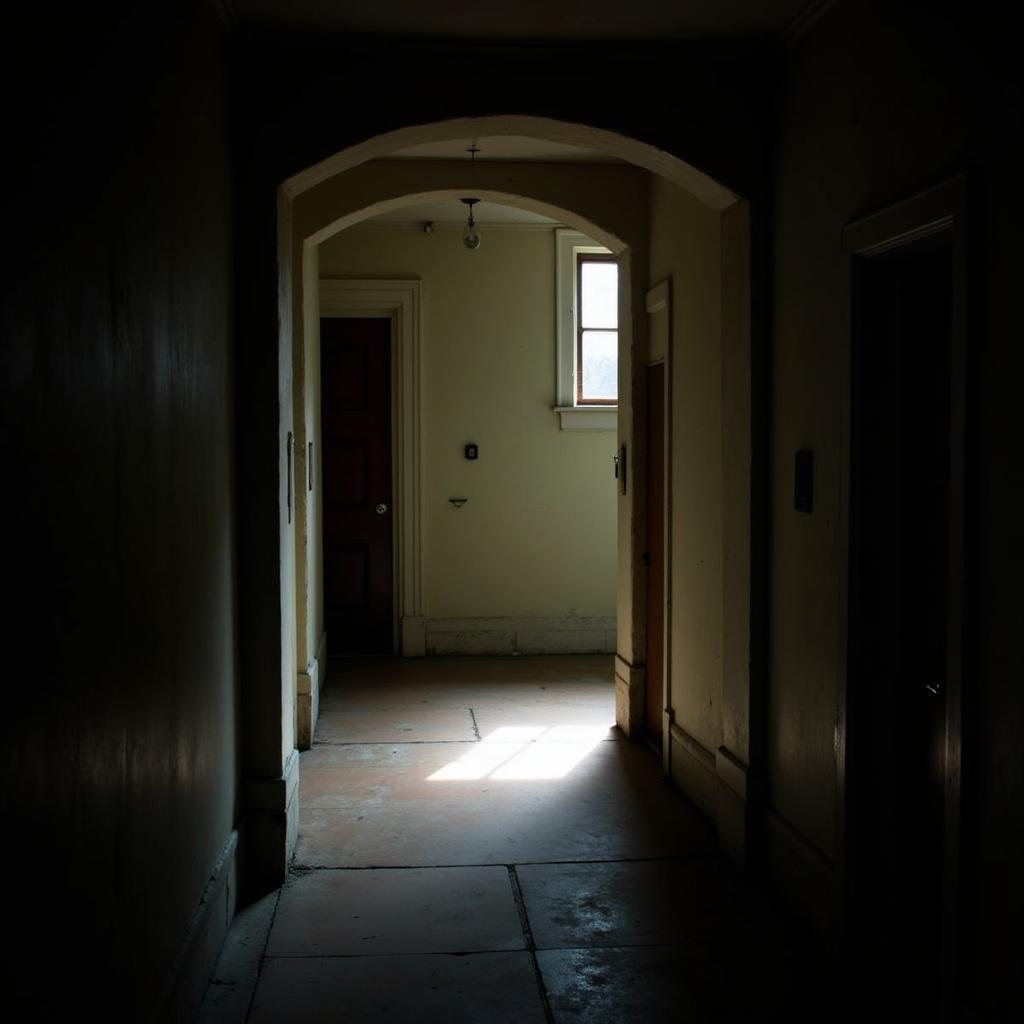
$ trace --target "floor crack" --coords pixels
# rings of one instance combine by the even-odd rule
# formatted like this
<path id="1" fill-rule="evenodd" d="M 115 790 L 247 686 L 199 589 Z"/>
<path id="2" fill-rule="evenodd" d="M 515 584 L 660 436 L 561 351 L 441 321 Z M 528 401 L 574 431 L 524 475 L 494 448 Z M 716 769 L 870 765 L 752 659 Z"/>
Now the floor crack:
<path id="1" fill-rule="evenodd" d="M 251 1015 L 260 981 L 267 958 L 267 952 L 269 948 L 270 940 L 280 902 L 281 892 L 283 887 L 279 887 L 274 900 L 274 907 L 260 957 L 252 990 L 245 1016 L 245 1021 L 248 1022 Z"/>
<path id="2" fill-rule="evenodd" d="M 541 1001 L 545 1018 L 546 1024 L 554 1024 L 554 1018 L 544 980 L 537 957 L 537 949 L 528 916 L 524 897 L 515 864 L 506 865 L 513 897 L 519 917 L 527 950 L 530 956 Z"/>

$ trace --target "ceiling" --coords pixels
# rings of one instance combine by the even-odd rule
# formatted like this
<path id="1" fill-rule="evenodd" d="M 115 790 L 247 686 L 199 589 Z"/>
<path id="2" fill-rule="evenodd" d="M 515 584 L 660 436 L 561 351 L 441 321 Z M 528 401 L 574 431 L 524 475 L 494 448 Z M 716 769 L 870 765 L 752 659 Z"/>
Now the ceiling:
<path id="1" fill-rule="evenodd" d="M 490 39 L 619 39 L 646 40 L 718 37 L 745 35 L 779 35 L 808 8 L 819 6 L 820 0 L 696 0 L 306 0 L 304 0 L 221 0 L 241 23 L 288 25 L 296 28 L 382 35 L 401 35 Z"/>
<path id="2" fill-rule="evenodd" d="M 403 224 L 432 222 L 436 224 L 466 224 L 468 208 L 457 199 L 402 207 L 366 221 L 366 223 L 398 223 Z M 482 225 L 493 224 L 539 224 L 554 225 L 558 222 L 537 213 L 488 201 L 481 201 L 474 206 L 474 219 Z"/>
<path id="3" fill-rule="evenodd" d="M 509 161 L 531 161 L 601 163 L 621 163 L 617 158 L 597 150 L 529 137 L 511 136 L 484 136 L 440 141 L 408 147 L 391 153 L 388 159 L 451 159 L 469 161 L 471 156 L 467 149 L 474 144 L 479 148 L 474 159 L 478 161 L 496 160 Z"/>

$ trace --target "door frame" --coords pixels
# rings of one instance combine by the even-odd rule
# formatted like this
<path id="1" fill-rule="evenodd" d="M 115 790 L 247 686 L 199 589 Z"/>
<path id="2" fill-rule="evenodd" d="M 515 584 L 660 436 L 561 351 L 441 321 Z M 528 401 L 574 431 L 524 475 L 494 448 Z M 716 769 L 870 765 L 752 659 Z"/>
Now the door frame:
<path id="1" fill-rule="evenodd" d="M 319 282 L 319 317 L 385 318 L 391 321 L 392 494 L 396 514 L 393 518 L 393 634 L 395 651 L 404 657 L 422 657 L 425 653 L 425 622 L 422 611 L 421 524 L 422 520 L 421 492 L 420 357 L 422 292 L 420 280 L 348 280 L 321 278 Z M 323 525 L 315 540 L 319 559 L 323 557 Z M 313 425 L 317 443 L 322 452 L 321 423 Z M 319 327 L 317 323 L 317 361 L 319 365 Z"/>
<path id="2" fill-rule="evenodd" d="M 858 342 L 854 277 L 857 262 L 941 232 L 950 232 L 952 252 L 952 303 L 950 349 L 948 582 L 946 678 L 945 801 L 941 955 L 940 975 L 945 1005 L 951 1006 L 955 997 L 961 848 L 962 743 L 966 565 L 965 491 L 967 410 L 967 177 L 961 175 L 845 226 L 842 245 L 847 263 L 847 316 L 850 326 L 849 379 L 843 395 L 841 462 L 840 540 L 841 546 L 839 684 L 836 727 L 837 835 L 836 909 L 840 938 L 846 933 L 848 836 L 846 826 L 850 795 L 847 784 L 847 729 L 851 697 L 849 661 L 850 610 L 850 505 L 852 496 L 851 453 L 854 408 L 855 362 Z"/>
<path id="3" fill-rule="evenodd" d="M 667 319 L 667 326 L 664 356 L 646 360 L 645 368 L 660 363 L 664 364 L 663 480 L 664 501 L 663 520 L 663 634 L 662 657 L 663 676 L 662 685 L 662 765 L 664 774 L 671 778 L 671 745 L 674 710 L 671 705 L 672 599 L 672 503 L 673 493 L 672 470 L 672 400 L 673 336 L 671 279 L 665 279 L 648 291 L 645 297 L 648 343 L 650 338 L 650 318 L 656 313 L 664 313 Z"/>

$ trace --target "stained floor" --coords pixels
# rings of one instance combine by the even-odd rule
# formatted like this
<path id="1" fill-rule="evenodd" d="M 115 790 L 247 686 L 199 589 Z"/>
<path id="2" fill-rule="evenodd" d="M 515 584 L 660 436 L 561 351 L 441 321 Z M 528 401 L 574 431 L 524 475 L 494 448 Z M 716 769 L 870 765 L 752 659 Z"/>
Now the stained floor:
<path id="1" fill-rule="evenodd" d="M 201 1015 L 203 1024 L 290 1022 L 485 1022 L 517 1024 L 614 1024 L 659 1020 L 691 1022 L 812 1019 L 815 961 L 778 917 L 753 897 L 719 855 L 710 826 L 662 775 L 659 758 L 644 744 L 626 741 L 615 727 L 612 658 L 563 656 L 351 662 L 333 671 L 324 694 L 314 748 L 301 756 L 299 845 L 288 882 L 279 892 L 238 915 Z"/>

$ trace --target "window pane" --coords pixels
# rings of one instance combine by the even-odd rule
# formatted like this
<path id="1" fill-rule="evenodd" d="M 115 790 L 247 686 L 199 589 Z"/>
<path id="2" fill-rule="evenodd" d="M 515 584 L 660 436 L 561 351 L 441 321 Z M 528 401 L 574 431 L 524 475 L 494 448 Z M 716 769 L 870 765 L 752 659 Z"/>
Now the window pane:
<path id="1" fill-rule="evenodd" d="M 617 400 L 617 383 L 618 339 L 617 331 L 584 331 L 582 334 L 581 401 Z"/>
<path id="2" fill-rule="evenodd" d="M 580 325 L 584 328 L 617 328 L 617 308 L 618 292 L 617 288 L 618 268 L 616 263 L 606 261 L 598 262 L 582 260 L 580 264 L 581 288 L 581 315 Z"/>

